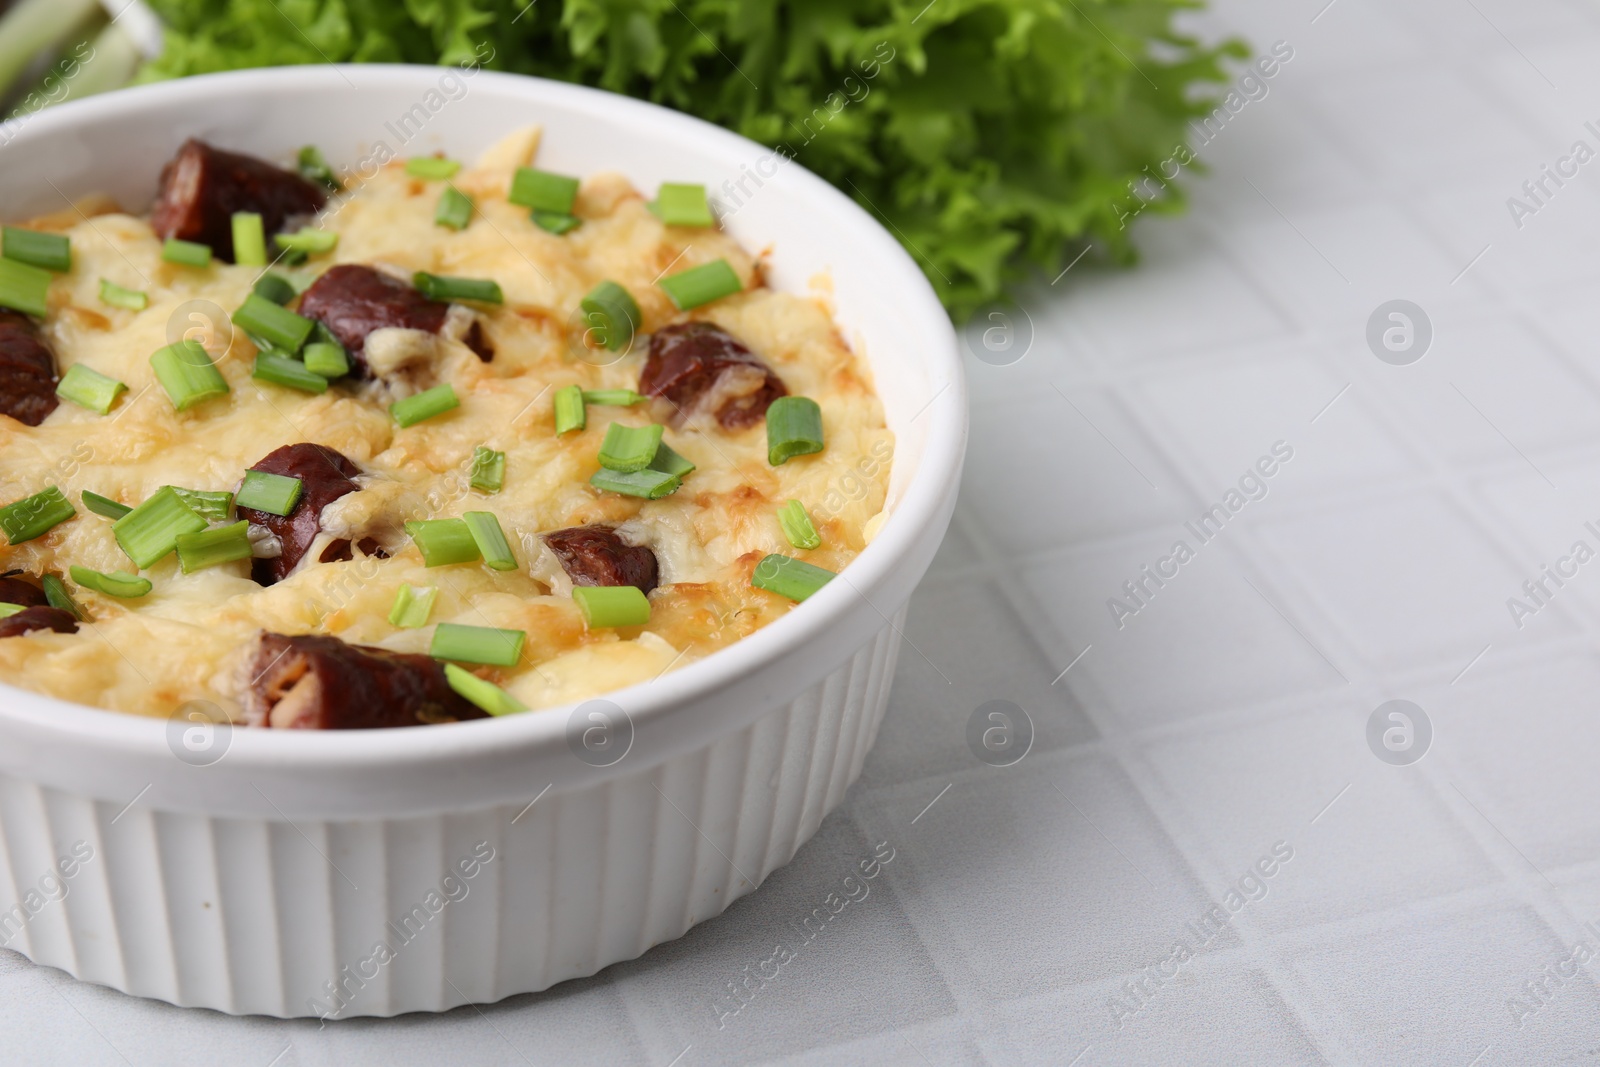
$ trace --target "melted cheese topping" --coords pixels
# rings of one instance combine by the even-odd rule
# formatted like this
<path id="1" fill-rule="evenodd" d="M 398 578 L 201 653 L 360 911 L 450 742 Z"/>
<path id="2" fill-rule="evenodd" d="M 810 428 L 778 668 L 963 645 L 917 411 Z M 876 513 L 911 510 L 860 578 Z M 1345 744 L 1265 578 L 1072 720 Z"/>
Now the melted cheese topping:
<path id="1" fill-rule="evenodd" d="M 455 180 L 477 202 L 473 222 L 459 233 L 432 222 L 442 183 L 414 180 L 393 162 L 326 210 L 318 224 L 341 235 L 336 251 L 295 272 L 303 283 L 340 262 L 497 280 L 506 304 L 476 311 L 496 356 L 485 364 L 458 341 L 471 319 L 420 340 L 401 330 L 367 348 L 399 372 L 391 386 L 337 384 L 319 397 L 251 379 L 254 345 L 226 319 L 247 296 L 259 269 L 216 263 L 202 270 L 164 263 L 149 223 L 104 205 L 35 222 L 71 238 L 74 270 L 54 280 L 44 332 L 62 371 L 79 362 L 128 384 L 129 390 L 104 418 L 65 402 L 36 429 L 0 415 L 0 503 L 58 485 L 80 512 L 39 539 L 0 549 L 0 568 L 64 574 L 72 563 L 105 572 L 135 569 L 112 537 L 111 522 L 81 507 L 83 489 L 135 506 L 162 486 L 235 491 L 244 470 L 281 445 L 305 440 L 337 448 L 363 469 L 362 488 L 324 510 L 325 531 L 375 537 L 394 555 L 323 564 L 308 561 L 285 581 L 264 589 L 250 580 L 248 560 L 183 575 L 173 554 L 146 571 L 155 590 L 136 601 L 73 590 L 92 618 L 74 635 L 39 632 L 0 641 L 0 679 L 41 693 L 127 712 L 164 716 L 197 699 L 240 717 L 244 663 L 259 631 L 332 634 L 348 642 L 426 654 L 437 621 L 525 630 L 529 638 L 519 667 L 479 670 L 533 708 L 580 699 L 657 677 L 743 637 L 795 606 L 748 584 L 754 564 L 770 551 L 796 555 L 837 572 L 862 549 L 884 510 L 893 443 L 866 367 L 846 346 L 821 302 L 763 288 L 759 263 L 721 231 L 664 227 L 625 178 L 602 173 L 583 182 L 575 210 L 584 224 L 565 237 L 550 236 L 504 198 L 514 168 L 531 162 L 539 139 L 534 129 L 510 135 Z M 774 469 L 767 462 L 765 428 L 666 430 L 665 441 L 698 466 L 676 493 L 655 502 L 600 492 L 587 484 L 608 424 L 650 422 L 649 408 L 590 407 L 585 431 L 554 435 L 553 393 L 574 382 L 586 389 L 635 388 L 646 353 L 642 341 L 621 357 L 582 348 L 579 301 L 600 280 L 615 280 L 635 295 L 649 331 L 682 319 L 655 280 L 724 257 L 748 289 L 693 312 L 741 339 L 798 394 L 821 405 L 827 448 Z M 591 631 L 540 547 L 539 532 L 596 522 L 625 523 L 627 540 L 652 546 L 662 569 L 648 627 Z M 427 568 L 401 526 L 407 519 L 456 517 L 468 510 L 493 511 L 519 555 L 520 569 L 498 573 L 479 563 Z M 207 343 L 232 392 L 177 413 L 149 367 L 151 353 L 186 336 Z M 385 410 L 393 397 L 447 380 L 461 398 L 460 408 L 402 431 Z M 428 627 L 398 631 L 385 618 L 401 583 L 440 590 Z M 800 553 L 784 539 L 774 509 L 791 498 L 807 505 L 824 546 Z M 478 444 L 506 452 L 504 491 L 489 496 L 469 488 L 470 459 Z M 149 293 L 150 305 L 139 313 L 105 306 L 96 297 L 101 278 Z"/>

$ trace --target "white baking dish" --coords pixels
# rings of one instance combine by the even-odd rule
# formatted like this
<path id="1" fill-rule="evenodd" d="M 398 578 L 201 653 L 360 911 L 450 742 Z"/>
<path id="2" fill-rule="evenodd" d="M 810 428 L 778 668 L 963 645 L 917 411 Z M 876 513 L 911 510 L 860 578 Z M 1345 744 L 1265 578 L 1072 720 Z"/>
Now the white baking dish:
<path id="1" fill-rule="evenodd" d="M 896 439 L 889 518 L 874 542 L 838 579 L 783 619 L 704 661 L 610 695 L 609 725 L 589 715 L 603 704 L 426 728 L 320 734 L 242 729 L 216 731 L 95 710 L 0 686 L 0 942 L 83 979 L 143 996 L 237 1013 L 354 1016 L 443 1009 L 544 988 L 638 955 L 720 912 L 792 857 L 858 774 L 884 711 L 907 602 L 943 537 L 957 492 L 967 430 L 965 389 L 952 329 L 923 274 L 887 232 L 832 186 L 756 144 L 690 117 L 616 95 L 528 78 L 422 67 L 322 66 L 239 72 L 133 89 L 37 113 L 0 135 L 0 215 L 12 220 L 66 208 L 68 199 L 105 191 L 134 211 L 148 204 L 160 166 L 189 135 L 278 160 L 313 142 L 339 167 L 374 158 L 379 142 L 400 157 L 439 149 L 468 158 L 506 132 L 534 121 L 546 127 L 538 164 L 565 173 L 618 169 L 647 191 L 663 180 L 700 181 L 723 194 L 727 227 L 750 249 L 770 248 L 770 284 L 798 292 L 827 275 L 845 335 L 869 360 Z"/>

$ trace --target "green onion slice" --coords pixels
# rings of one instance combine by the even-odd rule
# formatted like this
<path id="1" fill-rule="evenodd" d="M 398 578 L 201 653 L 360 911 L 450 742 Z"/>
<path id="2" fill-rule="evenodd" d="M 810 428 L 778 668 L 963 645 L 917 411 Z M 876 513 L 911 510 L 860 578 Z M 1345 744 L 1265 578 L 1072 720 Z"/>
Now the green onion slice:
<path id="1" fill-rule="evenodd" d="M 554 397 L 555 432 L 559 435 L 571 430 L 583 430 L 586 426 L 586 407 L 582 388 L 574 384 L 558 389 Z"/>
<path id="2" fill-rule="evenodd" d="M 49 605 L 58 609 L 66 611 L 76 619 L 82 620 L 86 617 L 83 609 L 71 596 L 61 578 L 54 574 L 44 574 L 40 580 Z"/>
<path id="3" fill-rule="evenodd" d="M 26 610 L 23 605 L 11 603 L 0 603 L 0 618 L 6 618 Z"/>
<path id="4" fill-rule="evenodd" d="M 341 344 L 316 341 L 306 345 L 303 354 L 303 362 L 305 369 L 328 380 L 337 379 L 349 373 L 350 367 L 348 356 Z"/>
<path id="5" fill-rule="evenodd" d="M 117 396 L 128 389 L 125 384 L 96 371 L 83 364 L 73 364 L 63 376 L 55 389 L 58 396 L 102 415 L 107 414 Z"/>
<path id="6" fill-rule="evenodd" d="M 476 676 L 469 671 L 453 663 L 445 663 L 444 668 L 447 681 L 453 691 L 488 714 L 498 716 L 524 712 L 528 709 L 502 688 Z"/>
<path id="7" fill-rule="evenodd" d="M 0 229 L 0 255 L 11 260 L 55 272 L 66 272 L 71 270 L 71 248 L 69 238 L 63 235 L 53 234 L 18 227 L 6 226 Z"/>
<path id="8" fill-rule="evenodd" d="M 657 200 L 648 206 L 666 225 L 688 227 L 707 228 L 717 225 L 707 200 L 705 187 L 700 184 L 674 183 L 662 183 L 659 188 Z"/>
<path id="9" fill-rule="evenodd" d="M 201 268 L 209 266 L 212 256 L 212 249 L 206 245 L 174 238 L 167 238 L 163 245 L 161 255 L 163 261 L 180 265 Z"/>
<path id="10" fill-rule="evenodd" d="M 77 585 L 110 596 L 122 598 L 138 598 L 147 594 L 154 588 L 150 580 L 124 571 L 115 571 L 108 574 L 75 565 L 69 567 L 69 575 Z"/>
<path id="11" fill-rule="evenodd" d="M 252 292 L 279 306 L 285 306 L 298 294 L 294 284 L 280 274 L 266 272 L 257 279 L 252 288 Z"/>
<path id="12" fill-rule="evenodd" d="M 506 456 L 505 452 L 490 449 L 485 446 L 477 446 L 472 457 L 470 472 L 470 484 L 472 488 L 491 493 L 499 492 L 503 487 Z"/>
<path id="13" fill-rule="evenodd" d="M 160 349 L 149 358 L 158 380 L 171 399 L 176 409 L 182 412 L 211 397 L 227 394 L 230 389 L 225 379 L 212 362 L 203 346 L 197 341 L 189 340 Z"/>
<path id="14" fill-rule="evenodd" d="M 264 339 L 270 347 L 282 349 L 291 354 L 297 354 L 315 327 L 313 321 L 287 309 L 258 294 L 253 292 L 231 316 L 232 322 L 254 337 Z"/>
<path id="15" fill-rule="evenodd" d="M 251 558 L 252 550 L 248 535 L 249 522 L 241 520 L 230 525 L 218 527 L 179 536 L 176 540 L 176 547 L 182 571 L 186 574 L 222 563 Z"/>
<path id="16" fill-rule="evenodd" d="M 503 295 L 498 283 L 490 279 L 479 279 L 441 276 L 419 271 L 413 275 L 413 284 L 417 290 L 430 299 L 442 301 L 452 301 L 467 300 L 485 303 L 503 304 Z"/>
<path id="17" fill-rule="evenodd" d="M 275 351 L 269 349 L 257 351 L 251 375 L 255 379 L 314 394 L 321 394 L 328 389 L 328 379 L 309 369 L 301 361 Z"/>
<path id="18" fill-rule="evenodd" d="M 580 184 L 579 179 L 523 166 L 515 172 L 507 199 L 511 203 L 537 211 L 570 216 Z"/>
<path id="19" fill-rule="evenodd" d="M 679 477 L 665 472 L 648 469 L 631 472 L 618 472 L 602 468 L 590 477 L 590 484 L 596 488 L 621 494 L 655 500 L 670 494 L 680 487 L 681 481 Z"/>
<path id="20" fill-rule="evenodd" d="M 480 551 L 472 530 L 462 518 L 409 521 L 404 527 L 421 552 L 426 568 L 477 561 L 480 557 Z"/>
<path id="21" fill-rule="evenodd" d="M 437 157 L 414 157 L 406 160 L 405 171 L 409 176 L 425 180 L 447 180 L 460 171 L 461 165 L 460 161 Z"/>
<path id="22" fill-rule="evenodd" d="M 777 516 L 785 537 L 794 548 L 805 550 L 817 549 L 821 544 L 821 539 L 803 505 L 800 501 L 791 499 L 777 510 Z"/>
<path id="23" fill-rule="evenodd" d="M 90 491 L 85 490 L 81 494 L 83 504 L 89 511 L 107 518 L 118 519 L 132 511 L 132 508 Z"/>
<path id="24" fill-rule="evenodd" d="M 769 459 L 771 466 L 779 466 L 796 456 L 822 452 L 824 440 L 820 407 L 813 399 L 799 396 L 783 396 L 774 401 L 766 413 Z"/>
<path id="25" fill-rule="evenodd" d="M 435 210 L 434 220 L 436 224 L 458 231 L 465 229 L 469 225 L 474 209 L 473 200 L 453 186 L 447 186 L 441 194 Z"/>
<path id="26" fill-rule="evenodd" d="M 76 511 L 57 486 L 50 486 L 44 490 L 0 508 L 0 530 L 4 531 L 11 545 L 16 545 L 38 537 L 75 515 Z"/>
<path id="27" fill-rule="evenodd" d="M 309 180 L 319 182 L 332 192 L 343 192 L 343 187 L 317 146 L 307 145 L 299 151 L 297 161 L 298 169 L 301 176 Z"/>
<path id="28" fill-rule="evenodd" d="M 192 510 L 202 518 L 211 521 L 227 522 L 231 516 L 234 500 L 233 493 L 226 491 L 202 491 L 173 486 L 167 486 Z"/>
<path id="29" fill-rule="evenodd" d="M 262 216 L 252 212 L 235 212 L 231 218 L 231 224 L 235 264 L 247 266 L 265 266 L 267 262 L 266 244 Z"/>
<path id="30" fill-rule="evenodd" d="M 612 351 L 621 350 L 629 344 L 642 323 L 642 316 L 635 300 L 627 290 L 617 283 L 607 280 L 596 285 L 581 301 L 580 307 L 586 327 L 585 340 Z"/>
<path id="31" fill-rule="evenodd" d="M 526 638 L 525 631 L 473 626 L 443 622 L 436 626 L 430 649 L 430 655 L 438 659 L 510 667 L 519 663 Z"/>
<path id="32" fill-rule="evenodd" d="M 666 473 L 681 479 L 697 468 L 693 463 L 674 450 L 663 441 L 659 446 L 655 455 L 649 465 L 649 469 Z"/>
<path id="33" fill-rule="evenodd" d="M 585 403 L 603 406 L 633 406 L 645 400 L 644 396 L 630 389 L 612 389 L 610 390 L 583 390 L 582 395 Z"/>
<path id="34" fill-rule="evenodd" d="M 135 311 L 143 310 L 148 306 L 149 300 L 148 295 L 141 291 L 125 288 L 102 278 L 99 283 L 99 300 L 109 306 Z"/>
<path id="35" fill-rule="evenodd" d="M 397 628 L 415 629 L 426 625 L 438 594 L 438 587 L 414 587 L 407 582 L 399 587 L 388 615 L 388 621 Z"/>
<path id="36" fill-rule="evenodd" d="M 340 235 L 336 232 L 306 227 L 293 234 L 278 234 L 273 237 L 276 246 L 288 252 L 300 253 L 305 255 L 324 254 L 332 251 L 337 245 Z"/>
<path id="37" fill-rule="evenodd" d="M 634 585 L 618 586 L 575 586 L 572 591 L 573 600 L 578 604 L 590 629 L 598 628 L 647 625 L 650 617 L 650 604 L 644 593 Z"/>
<path id="38" fill-rule="evenodd" d="M 288 516 L 299 501 L 303 487 L 303 479 L 255 470 L 246 470 L 235 500 L 237 506 L 279 516 Z"/>
<path id="39" fill-rule="evenodd" d="M 163 487 L 129 513 L 112 524 L 112 532 L 125 554 L 141 569 L 146 569 L 175 550 L 178 536 L 206 530 L 207 522 L 186 503 L 172 487 Z"/>
<path id="40" fill-rule="evenodd" d="M 0 307 L 9 308 L 43 318 L 48 312 L 47 294 L 52 276 L 49 271 L 5 258 L 0 258 Z"/>
<path id="41" fill-rule="evenodd" d="M 581 225 L 581 219 L 573 215 L 539 211 L 535 210 L 531 216 L 533 222 L 540 228 L 554 235 L 559 236 L 566 234 Z"/>
<path id="42" fill-rule="evenodd" d="M 517 569 L 516 558 L 495 514 L 487 511 L 465 512 L 462 517 L 469 529 L 486 565 L 492 569 L 505 571 Z"/>
<path id="43" fill-rule="evenodd" d="M 399 427 L 406 428 L 459 407 L 460 402 L 451 384 L 445 383 L 396 402 L 390 406 L 391 415 Z"/>
<path id="44" fill-rule="evenodd" d="M 804 601 L 837 575 L 833 572 L 783 554 L 769 554 L 758 563 L 752 575 L 751 583 L 753 587 L 772 592 L 798 602 Z"/>
<path id="45" fill-rule="evenodd" d="M 626 473 L 644 470 L 648 467 L 660 445 L 664 427 L 656 423 L 640 427 L 631 427 L 613 422 L 608 428 L 598 456 L 601 466 L 609 470 Z"/>
<path id="46" fill-rule="evenodd" d="M 743 287 L 738 276 L 726 259 L 720 259 L 663 278 L 658 283 L 679 310 L 689 310 L 741 291 Z"/>

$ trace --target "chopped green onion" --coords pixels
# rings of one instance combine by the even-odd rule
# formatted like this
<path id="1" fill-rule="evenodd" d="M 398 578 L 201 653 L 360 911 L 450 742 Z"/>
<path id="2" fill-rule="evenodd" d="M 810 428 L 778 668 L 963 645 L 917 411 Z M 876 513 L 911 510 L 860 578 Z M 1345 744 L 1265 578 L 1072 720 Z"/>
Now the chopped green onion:
<path id="1" fill-rule="evenodd" d="M 668 295 L 679 310 L 689 310 L 741 291 L 743 287 L 739 278 L 726 259 L 719 259 L 663 278 L 658 284 Z"/>
<path id="2" fill-rule="evenodd" d="M 168 394 L 177 410 L 183 411 L 209 398 L 229 393 L 229 388 L 225 379 L 212 362 L 203 346 L 197 341 L 182 341 L 159 350 L 150 357 L 150 362 L 158 380 Z"/>
<path id="3" fill-rule="evenodd" d="M 234 254 L 234 262 L 239 265 L 252 266 L 265 266 L 267 262 L 265 238 L 262 215 L 251 212 L 235 212 L 231 219 Z"/>
<path id="4" fill-rule="evenodd" d="M 26 610 L 24 606 L 20 604 L 8 603 L 0 603 L 0 618 L 6 618 Z"/>
<path id="5" fill-rule="evenodd" d="M 570 215 L 580 184 L 578 179 L 532 168 L 524 167 L 516 169 L 507 199 L 511 203 L 538 211 L 564 215 Z"/>
<path id="6" fill-rule="evenodd" d="M 0 257 L 0 307 L 9 308 L 39 317 L 45 316 L 48 311 L 47 294 L 52 276 L 49 271 Z"/>
<path id="7" fill-rule="evenodd" d="M 255 358 L 252 373 L 254 379 L 268 382 L 306 392 L 320 394 L 328 389 L 328 379 L 306 367 L 302 362 L 284 354 L 269 349 L 259 351 Z"/>
<path id="8" fill-rule="evenodd" d="M 319 341 L 307 344 L 302 355 L 305 369 L 325 379 L 335 379 L 346 375 L 350 368 L 347 354 L 342 346 Z"/>
<path id="9" fill-rule="evenodd" d="M 393 419 L 402 428 L 406 428 L 458 407 L 459 400 L 451 384 L 446 383 L 396 402 L 390 408 Z"/>
<path id="10" fill-rule="evenodd" d="M 406 160 L 405 171 L 409 176 L 426 180 L 447 180 L 459 172 L 462 164 L 458 161 L 437 157 L 414 157 Z"/>
<path id="11" fill-rule="evenodd" d="M 649 465 L 649 469 L 666 473 L 681 479 L 697 468 L 694 464 L 675 451 L 663 441 L 659 446 L 655 455 Z"/>
<path id="12" fill-rule="evenodd" d="M 445 663 L 444 668 L 447 681 L 453 691 L 493 717 L 524 712 L 528 709 L 503 689 L 452 663 Z"/>
<path id="13" fill-rule="evenodd" d="M 473 626 L 443 622 L 435 628 L 429 654 L 438 659 L 511 667 L 519 663 L 526 638 L 525 631 Z"/>
<path id="14" fill-rule="evenodd" d="M 176 549 L 176 540 L 181 535 L 199 532 L 207 527 L 207 521 L 193 510 L 172 487 L 163 487 L 125 516 L 113 523 L 112 531 L 121 548 L 140 569 L 146 569 Z"/>
<path id="15" fill-rule="evenodd" d="M 429 299 L 443 301 L 467 300 L 495 304 L 503 304 L 503 295 L 498 283 L 492 280 L 441 276 L 419 271 L 413 275 L 413 283 L 416 289 Z"/>
<path id="16" fill-rule="evenodd" d="M 631 427 L 612 422 L 608 429 L 599 451 L 598 458 L 601 466 L 609 470 L 627 473 L 643 470 L 648 467 L 661 443 L 663 428 L 660 424 L 651 424 L 641 427 Z"/>
<path id="17" fill-rule="evenodd" d="M 585 403 L 603 406 L 633 406 L 643 401 L 645 397 L 635 391 L 627 389 L 614 389 L 610 390 L 583 390 L 582 395 Z"/>
<path id="18" fill-rule="evenodd" d="M 206 520 L 225 522 L 230 518 L 234 500 L 233 493 L 226 491 L 204 491 L 188 489 L 176 486 L 167 486 L 187 505 L 197 514 Z"/>
<path id="19" fill-rule="evenodd" d="M 771 466 L 778 466 L 797 456 L 822 452 L 824 440 L 820 407 L 813 399 L 799 396 L 783 396 L 772 402 L 766 414 L 769 460 Z"/>
<path id="20" fill-rule="evenodd" d="M 714 227 L 716 223 L 707 200 L 705 187 L 700 184 L 674 183 L 662 183 L 659 188 L 657 200 L 648 206 L 666 225 L 703 228 Z"/>
<path id="21" fill-rule="evenodd" d="M 253 292 L 231 316 L 232 322 L 251 335 L 266 340 L 271 347 L 280 348 L 291 354 L 298 353 L 315 327 L 313 321 L 287 309 L 258 294 Z"/>
<path id="22" fill-rule="evenodd" d="M 182 571 L 186 574 L 223 563 L 250 558 L 253 550 L 248 536 L 249 522 L 241 520 L 235 523 L 180 536 L 176 539 L 176 547 Z"/>
<path id="23" fill-rule="evenodd" d="M 132 511 L 132 508 L 90 491 L 85 490 L 80 494 L 84 505 L 89 511 L 107 518 L 118 519 Z"/>
<path id="24" fill-rule="evenodd" d="M 516 558 L 495 514 L 487 511 L 465 512 L 462 517 L 470 531 L 486 565 L 495 570 L 514 570 L 517 566 Z"/>
<path id="25" fill-rule="evenodd" d="M 44 574 L 41 581 L 49 605 L 69 613 L 76 619 L 82 620 L 86 617 L 83 610 L 71 596 L 61 578 L 54 574 Z"/>
<path id="26" fill-rule="evenodd" d="M 817 549 L 821 544 L 821 539 L 803 505 L 799 500 L 791 500 L 777 509 L 777 516 L 784 535 L 791 545 L 796 548 L 806 550 Z"/>
<path id="27" fill-rule="evenodd" d="M 590 629 L 597 628 L 647 625 L 650 618 L 650 604 L 644 593 L 634 585 L 617 586 L 575 586 L 572 591 L 573 600 L 578 604 Z"/>
<path id="28" fill-rule="evenodd" d="M 55 389 L 58 396 L 102 415 L 107 413 L 118 395 L 126 390 L 126 384 L 95 371 L 84 364 L 73 364 L 63 376 Z"/>
<path id="29" fill-rule="evenodd" d="M 40 232 L 18 227 L 7 226 L 0 230 L 0 255 L 7 259 L 56 272 L 66 272 L 71 270 L 71 246 L 67 236 Z"/>
<path id="30" fill-rule="evenodd" d="M 343 192 L 343 187 L 318 148 L 308 144 L 299 151 L 297 162 L 300 175 L 308 180 L 319 182 L 332 192 Z"/>
<path id="31" fill-rule="evenodd" d="M 309 258 L 304 249 L 291 248 L 283 251 L 275 261 L 287 267 L 295 267 L 304 264 Z"/>
<path id="32" fill-rule="evenodd" d="M 499 492 L 503 486 L 506 455 L 503 451 L 496 451 L 483 446 L 477 446 L 472 457 L 470 472 L 470 484 L 472 488 L 491 493 Z"/>
<path id="33" fill-rule="evenodd" d="M 666 472 L 649 469 L 624 473 L 602 468 L 590 477 L 590 484 L 596 488 L 621 494 L 655 500 L 674 492 L 681 484 L 680 478 Z"/>
<path id="34" fill-rule="evenodd" d="M 797 602 L 804 601 L 837 575 L 833 572 L 789 556 L 778 554 L 769 554 L 758 563 L 752 575 L 751 583 L 753 587 L 772 592 Z"/>
<path id="35" fill-rule="evenodd" d="M 13 546 L 38 537 L 75 515 L 76 511 L 57 486 L 51 486 L 40 492 L 0 508 L 0 526 Z"/>
<path id="36" fill-rule="evenodd" d="M 635 300 L 625 288 L 615 282 L 607 280 L 596 285 L 581 301 L 580 308 L 586 325 L 585 340 L 591 340 L 611 351 L 621 350 L 629 344 L 642 323 L 642 316 Z"/>
<path id="37" fill-rule="evenodd" d="M 297 290 L 289 280 L 278 274 L 267 272 L 257 279 L 252 288 L 252 292 L 277 305 L 284 306 L 297 295 Z"/>
<path id="38" fill-rule="evenodd" d="M 99 285 L 99 300 L 109 306 L 135 311 L 143 310 L 148 306 L 149 300 L 148 295 L 141 291 L 121 287 L 105 279 L 101 279 Z"/>
<path id="39" fill-rule="evenodd" d="M 309 227 L 305 227 L 293 234 L 278 234 L 274 236 L 274 241 L 277 246 L 285 251 L 303 253 L 308 255 L 329 253 L 336 247 L 339 239 L 339 233 Z"/>
<path id="40" fill-rule="evenodd" d="M 426 624 L 438 594 L 437 587 L 414 587 L 405 582 L 399 588 L 388 615 L 388 620 L 394 627 L 413 629 L 422 627 Z"/>
<path id="41" fill-rule="evenodd" d="M 255 470 L 246 470 L 235 500 L 236 506 L 279 516 L 288 516 L 294 509 L 300 498 L 303 487 L 303 479 Z"/>
<path id="42" fill-rule="evenodd" d="M 555 432 L 559 435 L 571 430 L 583 430 L 586 426 L 586 409 L 583 391 L 575 384 L 558 389 L 554 397 Z"/>
<path id="43" fill-rule="evenodd" d="M 170 263 L 199 268 L 209 267 L 212 256 L 212 249 L 206 245 L 169 237 L 163 244 L 161 256 L 162 260 Z"/>
<path id="44" fill-rule="evenodd" d="M 480 557 L 480 551 L 471 529 L 462 518 L 409 521 L 404 527 L 421 552 L 426 568 L 477 561 Z"/>
<path id="45" fill-rule="evenodd" d="M 554 235 L 559 236 L 566 234 L 581 225 L 581 219 L 573 215 L 534 210 L 531 216 L 533 222 L 540 228 Z"/>
<path id="46" fill-rule="evenodd" d="M 473 200 L 453 186 L 447 186 L 441 195 L 437 204 L 434 219 L 435 223 L 458 231 L 466 228 L 471 220 L 474 208 Z"/>
<path id="47" fill-rule="evenodd" d="M 138 598 L 147 594 L 154 588 L 150 580 L 124 571 L 115 571 L 108 574 L 75 565 L 69 567 L 69 575 L 77 585 L 110 596 L 122 598 Z"/>

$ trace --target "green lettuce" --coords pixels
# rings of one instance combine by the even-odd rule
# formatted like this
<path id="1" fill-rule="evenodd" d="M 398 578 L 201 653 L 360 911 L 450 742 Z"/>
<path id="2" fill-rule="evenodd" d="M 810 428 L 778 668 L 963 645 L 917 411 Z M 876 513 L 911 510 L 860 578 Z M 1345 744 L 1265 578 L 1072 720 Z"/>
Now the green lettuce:
<path id="1" fill-rule="evenodd" d="M 460 63 L 493 53 L 484 66 L 592 85 L 651 100 L 725 126 L 782 152 L 836 185 L 886 224 L 914 256 L 957 321 L 1003 295 L 1008 285 L 1040 270 L 1053 274 L 1087 247 L 1121 263 L 1135 258 L 1126 222 L 1136 212 L 1181 210 L 1181 187 L 1148 179 L 1175 157 L 1188 161 L 1188 121 L 1212 111 L 1228 58 L 1246 54 L 1237 41 L 1208 46 L 1174 28 L 1174 18 L 1191 0 L 647 0 L 150 0 L 169 26 L 165 53 L 140 74 L 146 80 L 243 67 L 328 62 Z"/>

